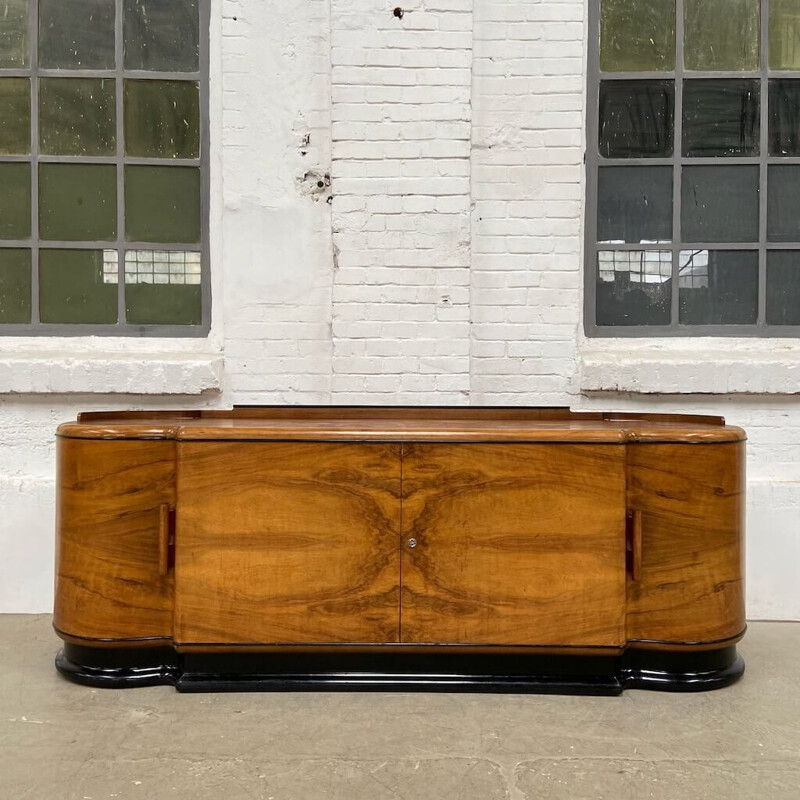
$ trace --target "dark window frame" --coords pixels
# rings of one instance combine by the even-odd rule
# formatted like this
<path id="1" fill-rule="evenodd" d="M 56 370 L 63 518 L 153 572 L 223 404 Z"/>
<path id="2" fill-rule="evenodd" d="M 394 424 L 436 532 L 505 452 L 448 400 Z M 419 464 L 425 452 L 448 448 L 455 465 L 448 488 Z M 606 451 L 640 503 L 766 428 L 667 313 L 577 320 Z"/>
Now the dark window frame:
<path id="1" fill-rule="evenodd" d="M 125 69 L 123 27 L 125 8 L 124 0 L 115 0 L 115 69 L 105 70 L 41 69 L 38 61 L 39 0 L 29 0 L 29 63 L 27 68 L 0 69 L 0 77 L 23 77 L 31 80 L 31 151 L 29 155 L 0 156 L 0 163 L 21 162 L 31 164 L 31 186 L 32 228 L 29 240 L 0 240 L 0 248 L 31 250 L 31 324 L 0 323 L 0 337 L 22 336 L 54 337 L 94 336 L 200 338 L 208 335 L 211 325 L 211 288 L 209 234 L 210 168 L 209 71 L 210 0 L 198 0 L 199 26 L 199 69 L 195 72 L 160 72 Z M 117 237 L 109 242 L 94 241 L 88 242 L 42 240 L 39 235 L 38 165 L 52 163 L 106 164 L 117 166 Z M 81 156 L 41 155 L 39 151 L 39 78 L 102 78 L 116 81 L 116 154 L 102 157 Z M 124 88 L 126 80 L 177 80 L 198 82 L 200 97 L 200 156 L 195 159 L 126 157 L 124 150 Z M 39 251 L 65 249 L 73 250 L 117 251 L 117 322 L 112 324 L 68 323 L 42 323 L 39 317 Z M 200 170 L 200 243 L 129 242 L 125 237 L 125 166 L 193 167 Z M 138 324 L 126 322 L 125 277 L 125 251 L 166 251 L 200 253 L 201 324 Z"/>
<path id="2" fill-rule="evenodd" d="M 760 37 L 761 65 L 758 71 L 689 71 L 684 69 L 684 0 L 676 0 L 676 61 L 674 70 L 661 72 L 629 72 L 609 73 L 600 71 L 600 32 L 601 0 L 589 2 L 586 145 L 586 193 L 584 234 L 584 332 L 589 338 L 678 337 L 746 337 L 800 338 L 800 325 L 767 325 L 767 264 L 769 251 L 800 251 L 800 242 L 771 242 L 767 241 L 768 173 L 770 164 L 800 167 L 800 157 L 769 156 L 769 139 L 770 79 L 800 79 L 800 71 L 772 70 L 769 66 L 769 0 L 761 0 L 761 24 Z M 757 157 L 684 157 L 682 152 L 683 100 L 684 79 L 750 78 L 760 82 L 760 149 Z M 682 167 L 705 165 L 759 165 L 759 240 L 751 243 L 717 242 L 688 243 L 681 240 Z M 672 156 L 663 158 L 606 159 L 599 155 L 600 80 L 675 80 L 674 145 Z M 602 244 L 597 241 L 599 166 L 639 167 L 644 166 L 667 166 L 673 168 L 673 223 L 672 240 L 665 244 Z M 756 324 L 724 324 L 680 325 L 680 252 L 691 250 L 748 250 L 758 253 L 758 311 Z M 670 325 L 597 325 L 598 254 L 602 251 L 671 252 L 670 303 Z"/>

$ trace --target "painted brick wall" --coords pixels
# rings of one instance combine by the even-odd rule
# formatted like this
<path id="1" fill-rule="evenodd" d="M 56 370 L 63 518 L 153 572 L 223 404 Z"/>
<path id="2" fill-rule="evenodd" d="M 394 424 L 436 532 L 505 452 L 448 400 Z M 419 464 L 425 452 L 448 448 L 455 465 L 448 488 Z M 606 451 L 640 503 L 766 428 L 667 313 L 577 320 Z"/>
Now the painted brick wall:
<path id="1" fill-rule="evenodd" d="M 328 0 L 221 0 L 221 117 L 218 121 L 216 156 L 222 159 L 223 196 L 214 220 L 222 225 L 217 231 L 223 241 L 222 260 L 214 266 L 223 270 L 225 347 L 228 387 L 239 402 L 327 402 L 330 397 L 332 343 L 330 338 L 332 253 L 329 190 L 330 154 L 330 49 Z"/>
<path id="2" fill-rule="evenodd" d="M 335 255 L 333 282 L 333 398 L 339 403 L 387 402 L 466 403 L 469 391 L 470 170 L 470 108 L 472 52 L 472 0 L 415 0 L 403 4 L 402 14 L 392 15 L 392 6 L 378 0 L 331 0 L 333 243 Z"/>
<path id="3" fill-rule="evenodd" d="M 580 309 L 579 281 L 581 260 L 583 59 L 583 3 L 475 0 L 472 159 L 473 199 L 471 294 L 471 398 L 475 404 L 520 404 L 536 396 L 542 404 L 568 404 Z"/>

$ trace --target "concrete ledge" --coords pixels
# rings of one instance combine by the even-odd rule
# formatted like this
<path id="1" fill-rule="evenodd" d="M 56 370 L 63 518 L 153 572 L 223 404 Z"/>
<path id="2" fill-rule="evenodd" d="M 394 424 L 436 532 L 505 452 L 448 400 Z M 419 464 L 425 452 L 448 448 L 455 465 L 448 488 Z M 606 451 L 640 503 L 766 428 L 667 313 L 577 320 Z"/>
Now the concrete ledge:
<path id="1" fill-rule="evenodd" d="M 764 350 L 740 351 L 711 351 L 707 350 L 667 351 L 654 348 L 650 351 L 631 350 L 625 353 L 615 349 L 607 351 L 586 350 L 579 356 L 578 369 L 579 390 L 583 392 L 605 392 L 678 395 L 683 394 L 800 394 L 800 353 L 793 351 L 768 352 Z"/>
<path id="2" fill-rule="evenodd" d="M 205 392 L 222 390 L 224 358 L 220 353 L 127 353 L 117 352 L 70 355 L 60 352 L 38 352 L 0 355 L 0 394 L 123 394 L 146 395 L 198 395 Z"/>

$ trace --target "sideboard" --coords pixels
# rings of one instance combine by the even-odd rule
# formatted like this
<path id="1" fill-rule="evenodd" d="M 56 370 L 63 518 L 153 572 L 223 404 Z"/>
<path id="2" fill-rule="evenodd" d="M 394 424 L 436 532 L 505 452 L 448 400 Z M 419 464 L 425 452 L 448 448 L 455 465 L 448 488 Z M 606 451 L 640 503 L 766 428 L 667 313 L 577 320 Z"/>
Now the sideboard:
<path id="1" fill-rule="evenodd" d="M 60 672 L 79 683 L 112 687 L 171 684 L 181 691 L 336 688 L 564 692 L 618 695 L 625 687 L 689 691 L 722 687 L 742 676 L 744 666 L 735 646 L 744 634 L 743 529 L 745 433 L 716 417 L 585 412 L 556 408 L 242 407 L 229 411 L 87 413 L 58 429 L 55 631 L 65 643 L 55 662 Z"/>

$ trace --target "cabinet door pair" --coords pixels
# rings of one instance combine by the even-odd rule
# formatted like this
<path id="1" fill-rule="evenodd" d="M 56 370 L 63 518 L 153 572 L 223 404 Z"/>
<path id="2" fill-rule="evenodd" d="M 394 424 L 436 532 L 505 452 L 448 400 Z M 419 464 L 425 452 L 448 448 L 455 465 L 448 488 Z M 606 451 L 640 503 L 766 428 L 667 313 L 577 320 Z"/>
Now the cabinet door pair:
<path id="1" fill-rule="evenodd" d="M 183 644 L 248 643 L 404 643 L 617 645 L 623 642 L 625 603 L 625 448 L 617 445 L 531 444 L 372 444 L 295 442 L 182 442 L 178 444 L 175 641 Z"/>

